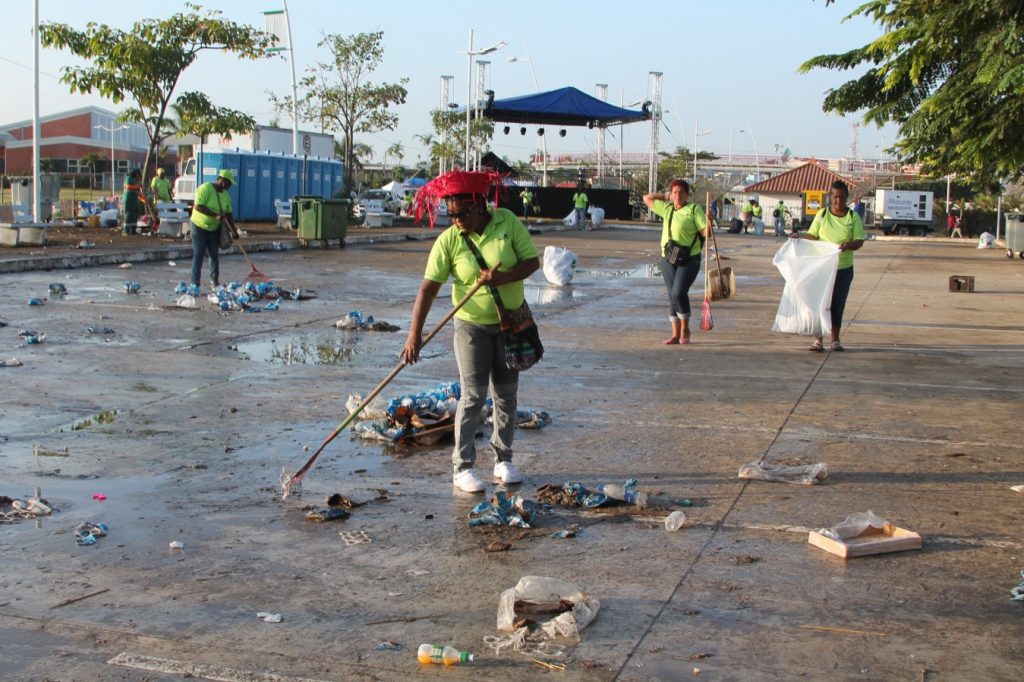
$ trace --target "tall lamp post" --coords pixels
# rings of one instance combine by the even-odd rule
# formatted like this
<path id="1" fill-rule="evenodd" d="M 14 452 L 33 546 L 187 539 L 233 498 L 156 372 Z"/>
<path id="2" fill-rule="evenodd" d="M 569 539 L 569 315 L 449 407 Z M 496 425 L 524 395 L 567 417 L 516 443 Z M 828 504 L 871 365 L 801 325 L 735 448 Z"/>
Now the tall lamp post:
<path id="1" fill-rule="evenodd" d="M 735 129 L 730 127 L 729 150 L 729 162 L 731 163 L 733 160 L 733 133 L 738 132 L 742 133 L 746 131 L 742 129 Z"/>
<path id="2" fill-rule="evenodd" d="M 473 51 L 473 28 L 469 33 L 469 41 L 467 53 L 467 86 L 466 109 L 466 127 L 464 157 L 464 170 L 470 170 L 470 127 L 471 109 L 470 102 L 472 95 L 472 57 L 492 53 L 508 45 L 507 41 L 502 41 L 485 49 Z"/>
<path id="3" fill-rule="evenodd" d="M 128 125 L 123 125 L 116 127 L 109 127 L 101 125 L 95 125 L 94 129 L 101 129 L 110 132 L 111 140 L 111 152 L 110 156 L 111 174 L 111 195 L 116 196 L 116 188 L 114 156 L 114 140 L 116 131 L 128 128 Z"/>
<path id="4" fill-rule="evenodd" d="M 756 140 L 753 129 L 748 118 L 747 122 L 749 131 L 751 135 L 754 148 L 755 160 L 755 164 L 757 179 L 755 182 L 760 180 L 759 158 L 758 156 Z"/>
<path id="5" fill-rule="evenodd" d="M 547 152 L 546 137 L 541 135 L 542 157 L 542 186 L 547 186 L 548 156 Z M 539 85 L 535 70 L 534 65 L 530 56 L 524 58 L 515 56 L 507 57 L 508 62 L 512 63 L 520 61 L 525 61 L 529 63 L 536 92 L 540 93 Z M 528 48 L 526 53 L 529 54 Z"/>
<path id="6" fill-rule="evenodd" d="M 695 119 L 694 146 L 694 155 L 693 178 L 693 182 L 696 183 L 697 175 L 698 151 L 698 137 L 709 134 L 715 130 L 713 129 L 699 132 L 698 122 Z"/>

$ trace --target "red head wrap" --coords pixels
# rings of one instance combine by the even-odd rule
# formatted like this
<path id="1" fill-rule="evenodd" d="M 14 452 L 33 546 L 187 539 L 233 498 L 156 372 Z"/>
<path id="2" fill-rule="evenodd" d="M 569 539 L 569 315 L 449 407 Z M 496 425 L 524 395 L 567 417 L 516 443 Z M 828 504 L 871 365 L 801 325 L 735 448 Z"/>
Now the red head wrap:
<path id="1" fill-rule="evenodd" d="M 453 171 L 437 177 L 419 189 L 414 200 L 417 223 L 425 211 L 433 228 L 438 210 L 439 201 L 451 197 L 463 195 L 486 198 L 491 188 L 495 188 L 494 198 L 496 206 L 499 198 L 499 189 L 503 187 L 502 182 L 503 174 L 490 170 L 473 172 Z"/>

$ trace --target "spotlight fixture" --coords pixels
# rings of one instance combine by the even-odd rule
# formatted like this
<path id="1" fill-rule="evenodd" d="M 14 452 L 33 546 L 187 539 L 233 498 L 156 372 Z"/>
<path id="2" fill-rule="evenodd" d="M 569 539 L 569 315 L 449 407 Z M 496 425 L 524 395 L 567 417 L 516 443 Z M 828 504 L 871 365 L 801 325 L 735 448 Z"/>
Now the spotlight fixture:
<path id="1" fill-rule="evenodd" d="M 565 137 L 566 135 L 566 131 L 564 128 L 559 131 L 559 136 L 561 137 Z"/>
<path id="2" fill-rule="evenodd" d="M 544 128 L 540 127 L 542 128 L 538 128 L 537 132 L 538 136 L 543 136 L 544 134 Z"/>
<path id="3" fill-rule="evenodd" d="M 504 126 L 503 131 L 505 135 L 508 135 L 510 131 L 510 127 L 508 126 Z"/>
<path id="4" fill-rule="evenodd" d="M 524 126 L 520 128 L 520 131 L 521 135 L 525 135 L 527 131 L 527 128 Z"/>
<path id="5" fill-rule="evenodd" d="M 594 123 L 593 121 L 589 121 L 587 125 L 588 129 L 593 129 L 594 127 Z"/>

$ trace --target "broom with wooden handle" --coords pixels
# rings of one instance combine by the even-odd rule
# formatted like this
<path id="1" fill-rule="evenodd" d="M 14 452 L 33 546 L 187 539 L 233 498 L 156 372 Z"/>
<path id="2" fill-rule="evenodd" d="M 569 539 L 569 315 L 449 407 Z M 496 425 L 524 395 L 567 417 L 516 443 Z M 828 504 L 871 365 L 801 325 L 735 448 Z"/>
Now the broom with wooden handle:
<path id="1" fill-rule="evenodd" d="M 303 476 L 307 473 L 326 446 L 354 421 L 363 410 L 399 373 L 408 363 L 403 359 L 360 403 L 338 427 L 330 434 L 302 467 L 294 475 L 283 472 L 281 477 L 282 491 L 282 499 L 286 499 L 294 491 L 300 489 Z M 478 281 L 470 289 L 437 324 L 420 343 L 420 350 L 433 339 L 454 315 L 460 309 L 464 306 L 481 287 L 482 283 Z"/>
<path id="2" fill-rule="evenodd" d="M 705 244 L 704 285 L 704 299 L 702 305 L 702 310 L 701 323 L 700 327 L 702 331 L 709 331 L 713 329 L 714 325 L 711 308 L 709 285 L 709 262 L 710 244 Z M 713 226 L 710 216 L 708 216 L 707 224 L 713 236 Z M 710 193 L 706 193 L 706 202 L 710 202 Z M 706 203 L 706 207 L 709 207 L 710 203 Z M 709 211 L 711 209 L 705 208 Z"/>

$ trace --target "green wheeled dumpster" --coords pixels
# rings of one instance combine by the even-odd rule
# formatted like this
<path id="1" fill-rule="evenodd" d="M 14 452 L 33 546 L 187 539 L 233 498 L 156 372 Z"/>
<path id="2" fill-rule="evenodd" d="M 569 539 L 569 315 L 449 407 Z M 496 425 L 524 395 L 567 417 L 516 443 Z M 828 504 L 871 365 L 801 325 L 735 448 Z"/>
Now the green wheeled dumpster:
<path id="1" fill-rule="evenodd" d="M 319 241 L 322 248 L 328 248 L 329 240 L 338 239 L 340 248 L 344 248 L 347 230 L 349 199 L 328 199 L 318 196 L 297 196 L 292 198 L 292 218 L 300 245 L 307 247 L 310 241 Z"/>

